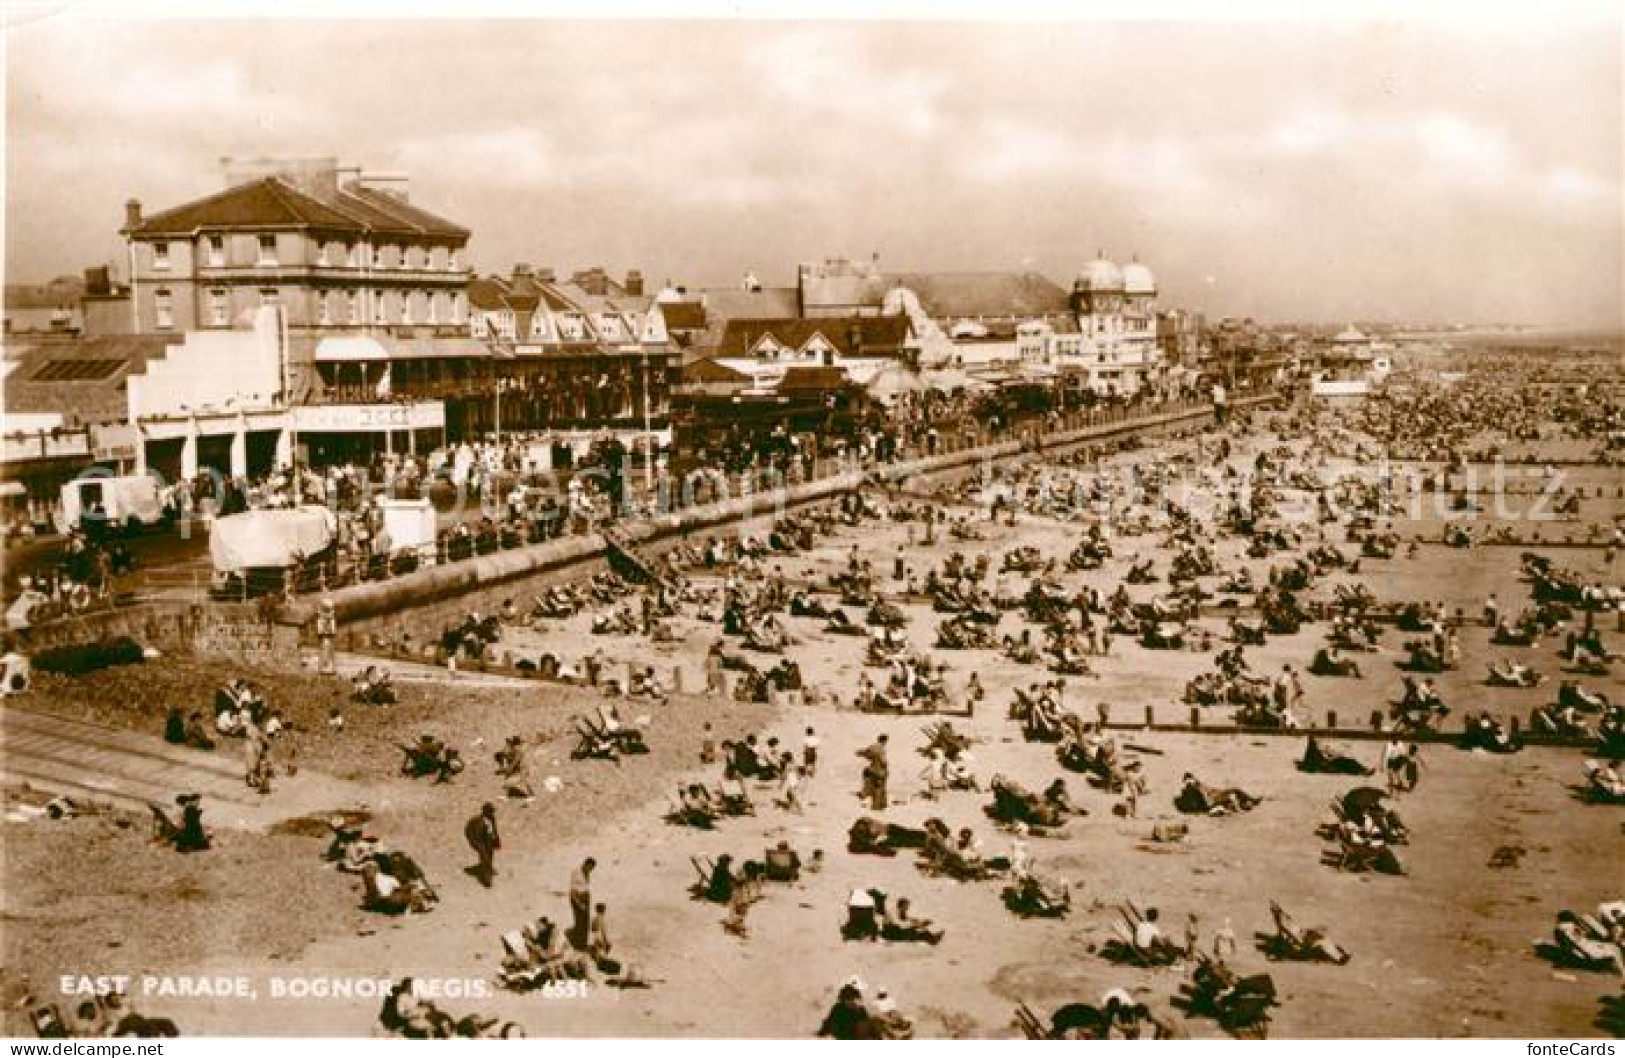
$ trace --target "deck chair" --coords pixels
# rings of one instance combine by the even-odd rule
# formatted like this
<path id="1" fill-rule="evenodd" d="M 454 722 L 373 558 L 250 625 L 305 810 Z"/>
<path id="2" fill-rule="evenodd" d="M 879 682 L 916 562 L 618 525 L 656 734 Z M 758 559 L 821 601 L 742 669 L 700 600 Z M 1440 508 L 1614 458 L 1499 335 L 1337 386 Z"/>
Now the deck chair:
<path id="1" fill-rule="evenodd" d="M 182 829 L 177 822 L 171 819 L 163 807 L 155 802 L 149 802 L 149 806 L 153 819 L 153 828 L 151 841 L 174 845 L 179 838 Z"/>
<path id="2" fill-rule="evenodd" d="M 1014 1020 L 1016 1025 L 1028 1040 L 1048 1040 L 1054 1038 L 1042 1022 L 1026 1003 L 1022 1001 L 1015 1010 Z"/>

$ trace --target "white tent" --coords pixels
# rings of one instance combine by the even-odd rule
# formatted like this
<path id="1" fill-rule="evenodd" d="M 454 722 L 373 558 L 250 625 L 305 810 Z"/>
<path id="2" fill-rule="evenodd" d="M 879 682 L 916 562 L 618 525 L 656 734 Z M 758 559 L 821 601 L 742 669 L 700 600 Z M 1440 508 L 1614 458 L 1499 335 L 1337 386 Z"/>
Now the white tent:
<path id="1" fill-rule="evenodd" d="M 260 509 L 216 519 L 211 530 L 210 551 L 215 571 L 236 572 L 256 568 L 280 568 L 292 566 L 296 560 L 313 555 L 325 549 L 333 542 L 335 531 L 334 516 L 324 507 L 306 506 L 292 509 Z"/>
<path id="2" fill-rule="evenodd" d="M 885 368 L 875 374 L 866 385 L 866 390 L 873 399 L 889 404 L 902 394 L 922 392 L 925 388 L 925 383 L 918 374 L 900 365 L 893 365 Z"/>

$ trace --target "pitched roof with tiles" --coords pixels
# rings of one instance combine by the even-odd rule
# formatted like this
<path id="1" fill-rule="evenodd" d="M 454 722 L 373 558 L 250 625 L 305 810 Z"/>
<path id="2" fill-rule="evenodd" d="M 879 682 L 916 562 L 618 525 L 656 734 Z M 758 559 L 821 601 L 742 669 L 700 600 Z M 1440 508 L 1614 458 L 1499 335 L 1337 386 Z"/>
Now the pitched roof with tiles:
<path id="1" fill-rule="evenodd" d="M 806 311 L 838 309 L 878 305 L 891 285 L 887 278 L 877 274 L 842 274 L 830 276 L 809 275 L 801 278 L 801 293 Z"/>
<path id="2" fill-rule="evenodd" d="M 704 305 L 695 301 L 660 302 L 659 307 L 666 324 L 668 331 L 683 330 L 703 330 L 707 324 L 707 313 Z"/>
<path id="3" fill-rule="evenodd" d="M 850 383 L 844 369 L 832 366 L 792 366 L 787 369 L 775 388 L 778 393 L 805 392 L 821 392 L 843 389 Z"/>
<path id="4" fill-rule="evenodd" d="M 765 335 L 778 345 L 798 351 L 819 334 L 842 356 L 881 355 L 899 352 L 911 335 L 910 321 L 904 316 L 859 317 L 842 317 L 775 319 L 735 319 L 729 321 L 714 355 L 730 357 L 752 356 Z"/>
<path id="5" fill-rule="evenodd" d="M 681 370 L 681 381 L 686 384 L 713 383 L 747 383 L 750 379 L 748 375 L 715 360 L 702 359 L 683 366 Z"/>
<path id="6" fill-rule="evenodd" d="M 133 238 L 167 235 L 191 236 L 203 230 L 268 230 L 307 228 L 347 232 L 429 236 L 467 240 L 469 230 L 384 193 L 357 186 L 341 188 L 330 199 L 318 198 L 277 177 L 264 177 L 146 217 L 137 224 L 121 230 Z"/>
<path id="7" fill-rule="evenodd" d="M 703 310 L 705 314 L 705 332 L 694 340 L 694 347 L 703 353 L 717 348 L 721 344 L 728 322 L 733 319 L 789 319 L 799 316 L 799 296 L 795 287 L 781 288 L 764 288 L 752 291 L 729 288 L 704 291 L 701 295 Z"/>
<path id="8" fill-rule="evenodd" d="M 499 311 L 505 307 L 509 291 L 508 285 L 503 279 L 496 277 L 487 278 L 477 277 L 470 280 L 467 289 L 468 302 L 472 308 L 483 311 Z"/>
<path id="9" fill-rule="evenodd" d="M 182 341 L 181 335 L 109 335 L 78 339 L 6 344 L 5 357 L 8 367 L 4 389 L 4 408 L 7 413 L 58 413 L 71 425 L 125 421 L 127 415 L 126 380 L 132 374 L 141 372 L 149 361 L 163 357 L 169 347 Z"/>
<path id="10" fill-rule="evenodd" d="M 374 189 L 356 185 L 340 188 L 346 202 L 360 200 L 377 212 L 391 217 L 406 230 L 432 235 L 466 237 L 471 234 L 469 229 L 421 208 L 395 195 Z"/>
<path id="11" fill-rule="evenodd" d="M 968 317 L 1031 316 L 1066 313 L 1070 308 L 1069 291 L 1044 276 L 1030 272 L 931 272 L 927 273 L 894 273 L 887 276 L 892 285 L 901 285 L 917 295 L 925 312 L 932 317 Z"/>

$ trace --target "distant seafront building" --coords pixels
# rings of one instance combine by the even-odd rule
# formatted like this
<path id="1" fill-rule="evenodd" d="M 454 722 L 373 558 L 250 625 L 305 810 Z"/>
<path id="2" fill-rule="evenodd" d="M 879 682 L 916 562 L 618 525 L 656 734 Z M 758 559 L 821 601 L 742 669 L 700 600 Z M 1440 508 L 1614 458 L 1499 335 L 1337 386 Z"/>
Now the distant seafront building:
<path id="1" fill-rule="evenodd" d="M 696 325 L 691 308 L 670 306 L 645 292 L 643 276 L 634 269 L 619 283 L 600 266 L 575 272 L 567 282 L 559 280 L 552 269 L 517 264 L 509 276 L 484 277 L 471 283 L 469 333 L 492 348 L 500 377 L 501 422 L 506 429 L 550 431 L 575 454 L 584 454 L 596 434 L 606 429 L 635 449 L 649 436 L 657 446 L 669 445 L 669 398 L 679 347 L 670 330 L 683 334 Z M 668 311 L 675 327 L 668 329 Z"/>
<path id="2" fill-rule="evenodd" d="M 1121 268 L 1101 256 L 1084 267 L 1069 291 L 1043 276 L 1032 272 L 883 272 L 877 261 L 855 262 L 839 257 L 799 268 L 798 287 L 801 313 L 808 317 L 836 315 L 903 315 L 909 317 L 916 333 L 921 366 L 955 368 L 995 383 L 1017 376 L 1045 380 L 1101 394 L 1131 394 L 1162 381 L 1166 368 L 1157 342 L 1156 281 L 1150 270 L 1137 262 Z"/>
<path id="3" fill-rule="evenodd" d="M 1392 368 L 1391 349 L 1350 325 L 1329 340 L 1322 343 L 1317 351 L 1316 365 L 1309 389 L 1313 397 L 1328 400 L 1362 399 L 1384 381 Z"/>

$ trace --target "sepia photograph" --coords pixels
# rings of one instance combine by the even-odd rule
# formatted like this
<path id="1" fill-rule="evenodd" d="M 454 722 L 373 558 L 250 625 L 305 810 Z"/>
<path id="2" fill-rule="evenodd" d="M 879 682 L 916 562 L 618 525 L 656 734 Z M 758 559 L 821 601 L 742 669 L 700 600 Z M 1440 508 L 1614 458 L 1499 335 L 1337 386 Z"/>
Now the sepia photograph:
<path id="1" fill-rule="evenodd" d="M 0 384 L 0 1031 L 16 1054 L 161 1056 L 162 1047 L 37 1041 L 252 1039 L 895 1040 L 1502 1040 L 1508 1053 L 1611 1056 L 1625 1029 L 1625 13 L 1615 4 L 1118 4 L 776 4 L 128 3 L 10 0 L 4 17 L 4 353 Z"/>

